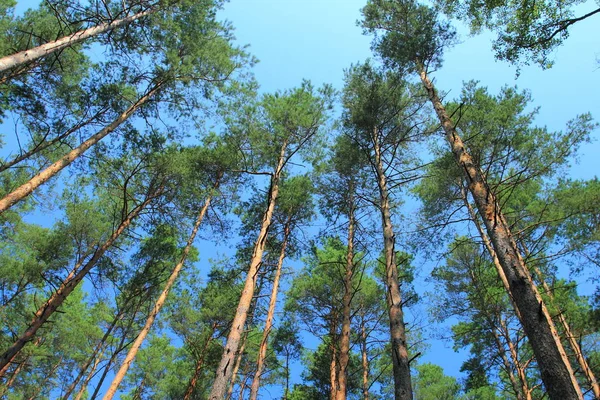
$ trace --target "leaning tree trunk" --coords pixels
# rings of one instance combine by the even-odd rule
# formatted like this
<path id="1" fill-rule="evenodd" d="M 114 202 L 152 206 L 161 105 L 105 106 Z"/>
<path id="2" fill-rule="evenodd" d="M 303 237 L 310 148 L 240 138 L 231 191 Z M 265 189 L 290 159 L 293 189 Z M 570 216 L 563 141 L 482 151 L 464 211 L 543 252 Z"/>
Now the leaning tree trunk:
<path id="1" fill-rule="evenodd" d="M 180 259 L 174 268 L 166 283 L 164 288 L 155 303 L 148 317 L 144 326 L 130 348 L 124 360 L 114 378 L 108 390 L 102 400 L 111 400 L 116 393 L 121 382 L 125 376 L 129 367 L 135 358 L 141 346 L 149 332 L 155 320 L 166 300 L 168 295 L 178 276 L 186 260 L 200 226 L 210 205 L 213 193 L 209 193 L 202 208 L 199 213 Z M 214 191 L 218 188 L 221 175 L 219 175 L 213 189 Z"/>
<path id="2" fill-rule="evenodd" d="M 361 344 L 362 366 L 362 384 L 363 400 L 369 400 L 369 366 L 367 346 L 367 335 L 365 323 L 363 322 L 361 325 Z"/>
<path id="3" fill-rule="evenodd" d="M 396 400 L 413 400 L 409 361 L 406 340 L 405 326 L 403 316 L 402 301 L 399 283 L 398 271 L 395 248 L 395 238 L 392 225 L 387 179 L 384 171 L 377 129 L 375 128 L 373 134 L 373 142 L 375 153 L 375 165 L 380 196 L 380 206 L 383 232 L 386 276 L 387 298 L 389 316 L 394 384 L 394 395 Z"/>
<path id="4" fill-rule="evenodd" d="M 26 330 L 13 345 L 0 356 L 0 379 L 5 373 L 14 358 L 28 342 L 32 339 L 38 330 L 63 303 L 69 295 L 83 279 L 115 241 L 125 230 L 137 216 L 152 200 L 158 194 L 156 193 L 147 197 L 144 202 L 135 207 L 120 224 L 115 231 L 104 244 L 95 251 L 91 259 L 79 270 L 73 269 L 69 275 L 52 295 L 36 312 L 33 319 Z M 163 192 L 160 188 L 158 192 Z"/>
<path id="5" fill-rule="evenodd" d="M 87 370 L 98 357 L 106 341 L 119 320 L 122 318 L 122 313 L 118 313 L 113 319 L 103 336 L 94 349 L 91 355 L 81 369 L 77 377 L 76 378 L 67 389 L 64 395 L 62 396 L 63 400 L 68 400 L 72 393 L 75 389 Z"/>
<path id="6" fill-rule="evenodd" d="M 465 173 L 469 188 L 492 243 L 509 285 L 509 293 L 513 298 L 525 332 L 530 342 L 540 370 L 542 380 L 551 399 L 558 400 L 583 399 L 582 393 L 548 310 L 535 285 L 518 249 L 495 195 L 490 189 L 485 176 L 474 162 L 464 145 L 435 90 L 434 86 L 427 75 L 425 68 L 421 63 L 417 63 L 420 78 L 439 119 L 456 160 Z"/>
<path id="7" fill-rule="evenodd" d="M 254 293 L 259 269 L 261 265 L 267 237 L 268 231 L 270 227 L 275 206 L 279 191 L 279 181 L 285 162 L 285 155 L 287 146 L 287 142 L 283 142 L 277 166 L 271 178 L 270 187 L 268 195 L 267 209 L 265 210 L 262 221 L 261 229 L 255 244 L 252 257 L 244 286 L 228 338 L 216 375 L 209 398 L 211 400 L 222 400 L 224 397 L 228 381 L 231 377 L 232 373 L 231 367 L 237 352 Z"/>
<path id="8" fill-rule="evenodd" d="M 330 329 L 329 327 L 330 345 L 331 356 L 330 365 L 330 400 L 336 400 L 337 385 L 338 387 L 337 376 L 337 361 L 338 357 L 337 353 L 336 336 L 337 324 L 338 318 L 336 314 L 332 311 L 330 315 Z"/>
<path id="9" fill-rule="evenodd" d="M 17 188 L 0 200 L 0 214 L 2 213 L 29 195 L 37 188 L 59 173 L 63 169 L 69 165 L 75 160 L 86 152 L 90 148 L 112 132 L 125 121 L 137 110 L 151 98 L 161 87 L 163 83 L 157 83 L 144 95 L 140 98 L 124 112 L 115 119 L 112 123 L 95 134 L 42 171 L 25 183 Z"/>
<path id="10" fill-rule="evenodd" d="M 183 397 L 184 400 L 191 400 L 193 394 L 202 370 L 204 366 L 204 362 L 209 345 L 212 340 L 217 327 L 217 323 L 213 323 L 211 330 L 204 344 L 200 355 L 199 356 L 194 369 L 194 373 Z"/>
<path id="11" fill-rule="evenodd" d="M 600 399 L 600 386 L 581 349 L 581 347 L 578 342 L 573 333 L 569 323 L 566 318 L 564 313 L 560 309 L 557 316 L 559 322 L 563 329 L 565 338 L 568 342 L 583 373 L 585 375 L 589 385 L 596 399 Z M 548 284 L 541 270 L 535 264 L 532 269 L 545 292 L 552 302 L 556 302 L 552 288 Z M 520 242 L 525 253 L 526 259 L 530 255 L 528 247 L 524 243 Z"/>
<path id="12" fill-rule="evenodd" d="M 30 49 L 26 50 L 7 56 L 0 58 L 0 74 L 12 68 L 17 68 L 36 60 L 49 55 L 55 52 L 83 41 L 89 38 L 100 34 L 121 26 L 126 25 L 157 10 L 157 8 L 146 10 L 124 18 L 105 23 L 83 30 L 76 32 L 72 34 Z"/>
<path id="13" fill-rule="evenodd" d="M 251 389 L 250 400 L 256 400 L 260 384 L 260 377 L 262 373 L 266 356 L 268 344 L 268 339 L 272 328 L 277 299 L 280 278 L 287 244 L 290 233 L 291 215 L 286 222 L 284 229 L 284 235 L 273 283 L 268 312 L 257 359 L 257 365 L 255 374 L 252 382 Z"/>
<path id="14" fill-rule="evenodd" d="M 354 248 L 355 224 L 353 188 L 351 183 L 348 195 L 348 202 L 349 206 L 348 215 L 348 238 L 345 270 L 344 279 L 344 294 L 342 300 L 342 328 L 340 341 L 339 364 L 336 392 L 336 400 L 345 400 L 347 392 L 347 370 L 349 361 L 350 345 L 351 309 L 351 302 L 353 295 L 353 282 L 352 282 L 354 271 Z"/>

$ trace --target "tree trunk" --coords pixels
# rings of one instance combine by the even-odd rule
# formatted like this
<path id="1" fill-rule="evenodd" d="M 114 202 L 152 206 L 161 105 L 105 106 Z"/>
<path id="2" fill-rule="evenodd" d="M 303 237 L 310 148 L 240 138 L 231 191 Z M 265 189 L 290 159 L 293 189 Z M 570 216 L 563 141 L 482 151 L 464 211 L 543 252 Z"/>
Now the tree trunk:
<path id="1" fill-rule="evenodd" d="M 113 131 L 125 121 L 138 109 L 150 99 L 161 87 L 163 83 L 157 83 L 144 95 L 140 98 L 110 124 L 92 136 L 32 178 L 30 180 L 13 191 L 0 200 L 0 214 L 2 213 L 29 195 L 37 188 L 53 177 L 87 151 L 92 146 L 97 143 Z"/>
<path id="2" fill-rule="evenodd" d="M 24 366 L 27 362 L 29 360 L 30 356 L 28 356 L 20 362 L 14 370 L 9 380 L 7 381 L 5 385 L 0 386 L 0 399 L 4 395 L 13 384 L 19 374 Z"/>
<path id="3" fill-rule="evenodd" d="M 345 400 L 347 392 L 347 369 L 349 361 L 350 345 L 351 309 L 351 302 L 353 295 L 353 282 L 352 282 L 354 270 L 354 246 L 355 226 L 354 205 L 353 188 L 351 183 L 348 195 L 349 210 L 348 211 L 348 239 L 346 261 L 344 279 L 344 294 L 342 300 L 342 328 L 340 342 L 339 367 L 337 380 L 336 395 L 336 400 Z"/>
<path id="4" fill-rule="evenodd" d="M 222 357 L 220 362 L 209 398 L 211 400 L 222 400 L 224 396 L 228 381 L 231 377 L 232 373 L 230 366 L 233 362 L 237 351 L 255 289 L 256 281 L 261 264 L 267 237 L 279 191 L 279 181 L 285 162 L 285 155 L 288 142 L 284 142 L 281 149 L 277 166 L 271 178 L 270 187 L 268 195 L 267 209 L 265 210 L 260 231 L 254 247 L 253 253 L 245 283 Z"/>
<path id="5" fill-rule="evenodd" d="M 330 330 L 329 334 L 331 343 L 330 344 L 331 357 L 330 366 L 330 400 L 336 400 L 337 386 L 338 386 L 337 377 L 337 360 L 338 356 L 337 354 L 336 337 L 337 317 L 333 312 L 330 316 L 331 319 L 330 324 Z"/>
<path id="6" fill-rule="evenodd" d="M 36 47 L 7 56 L 0 58 L 0 73 L 24 65 L 53 53 L 57 51 L 81 42 L 89 38 L 121 26 L 128 24 L 157 10 L 157 8 L 152 8 L 121 19 L 117 19 L 109 23 L 105 23 L 86 29 L 76 32 L 72 34 Z"/>
<path id="7" fill-rule="evenodd" d="M 104 347 L 98 354 L 98 355 L 94 361 L 89 373 L 86 377 L 79 390 L 73 400 L 80 400 L 82 397 L 89 383 L 95 374 L 95 372 L 102 359 L 105 349 Z M 64 400 L 69 400 L 65 395 Z"/>
<path id="8" fill-rule="evenodd" d="M 422 64 L 418 63 L 420 78 L 440 121 L 457 162 L 465 172 L 469 188 L 492 243 L 508 282 L 511 294 L 521 317 L 521 322 L 534 352 L 541 374 L 542 380 L 551 399 L 560 400 L 583 399 L 583 396 L 552 320 L 544 303 L 519 252 L 506 221 L 494 194 L 490 190 L 484 175 L 475 164 L 457 133 Z"/>
<path id="9" fill-rule="evenodd" d="M 213 193 L 209 193 L 203 206 L 198 215 L 179 262 L 177 263 L 167 281 L 163 290 L 156 301 L 150 313 L 144 326 L 129 350 L 120 368 L 114 378 L 108 390 L 102 400 L 111 400 L 117 392 L 118 388 L 146 337 L 152 326 L 180 272 L 186 260 L 200 226 L 210 205 Z M 217 190 L 221 176 L 220 174 L 212 190 Z"/>
<path id="10" fill-rule="evenodd" d="M 208 336 L 205 342 L 200 355 L 196 363 L 193 376 L 192 377 L 184 395 L 184 400 L 190 400 L 193 394 L 202 370 L 204 365 L 204 362 L 208 347 L 213 338 L 215 332 L 217 327 L 217 323 L 214 323 Z"/>
<path id="11" fill-rule="evenodd" d="M 37 331 L 59 307 L 104 254 L 112 245 L 117 238 L 121 235 L 134 219 L 151 201 L 158 194 L 146 197 L 145 201 L 136 207 L 129 213 L 116 230 L 103 245 L 96 250 L 90 260 L 78 272 L 76 267 L 63 282 L 56 292 L 37 310 L 29 326 L 23 334 L 13 345 L 0 356 L 0 379 L 5 373 L 13 359 L 18 354 L 28 341 L 32 340 Z M 161 188 L 158 192 L 162 192 Z"/>
<path id="12" fill-rule="evenodd" d="M 81 368 L 79 373 L 75 380 L 72 382 L 63 396 L 63 400 L 68 400 L 68 399 L 87 370 L 97 357 L 104 346 L 104 345 L 110 334 L 116 325 L 118 321 L 122 318 L 122 313 L 118 313 L 113 319 L 111 323 L 108 327 L 105 333 L 99 342 L 94 349 L 91 356 L 88 359 L 82 368 Z"/>
<path id="13" fill-rule="evenodd" d="M 367 347 L 367 338 L 366 327 L 363 322 L 361 325 L 361 343 L 362 365 L 362 382 L 363 400 L 369 400 L 369 365 Z"/>
<path id="14" fill-rule="evenodd" d="M 0 173 L 38 153 L 48 148 L 66 138 L 81 128 L 97 119 L 104 111 L 100 111 L 91 117 L 77 124 L 51 140 L 47 141 L 44 139 L 28 151 L 17 156 L 16 156 L 11 160 L 7 162 L 0 162 Z"/>
<path id="15" fill-rule="evenodd" d="M 580 347 L 562 310 L 558 310 L 557 318 L 564 331 L 564 335 L 568 342 L 582 371 L 586 377 L 589 385 L 596 399 L 600 399 L 600 387 L 593 372 L 584 356 Z M 544 275 L 537 265 L 533 265 L 532 269 L 542 286 L 542 287 L 552 302 L 555 302 L 555 299 L 552 288 L 547 283 Z M 526 258 L 528 258 L 530 254 L 528 247 L 521 240 L 520 243 L 525 253 Z"/>
<path id="16" fill-rule="evenodd" d="M 235 364 L 233 369 L 230 383 L 228 388 L 226 400 L 230 400 L 232 398 L 233 392 L 239 369 L 242 360 L 245 347 L 247 340 L 248 332 L 246 332 L 241 340 L 241 345 L 239 349 L 239 353 L 235 360 Z"/>
<path id="17" fill-rule="evenodd" d="M 380 205 L 384 243 L 388 311 L 389 315 L 394 383 L 394 395 L 396 400 L 413 400 L 409 361 L 406 340 L 405 326 L 403 318 L 402 302 L 399 281 L 395 247 L 395 237 L 391 220 L 391 215 L 387 182 L 383 166 L 377 128 L 373 133 L 373 142 L 375 153 L 375 165 L 380 196 Z"/>
<path id="18" fill-rule="evenodd" d="M 290 234 L 291 215 L 286 222 L 284 229 L 284 235 L 273 283 L 269 307 L 258 355 L 256 371 L 252 382 L 251 389 L 250 400 L 256 400 L 260 384 L 260 379 L 264 366 L 264 361 L 266 356 L 268 344 L 268 340 L 272 327 L 276 304 L 280 278 L 288 239 Z"/>

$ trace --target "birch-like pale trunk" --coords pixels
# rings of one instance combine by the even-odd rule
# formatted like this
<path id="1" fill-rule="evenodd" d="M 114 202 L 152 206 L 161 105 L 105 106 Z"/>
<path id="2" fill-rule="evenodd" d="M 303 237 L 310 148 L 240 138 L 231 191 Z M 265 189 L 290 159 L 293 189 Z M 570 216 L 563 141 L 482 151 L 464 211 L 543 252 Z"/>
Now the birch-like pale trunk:
<path id="1" fill-rule="evenodd" d="M 268 345 L 268 339 L 272 329 L 273 321 L 276 305 L 280 279 L 288 240 L 290 234 L 291 216 L 287 220 L 284 229 L 284 235 L 273 282 L 271 294 L 267 316 L 257 359 L 257 365 L 255 374 L 251 386 L 250 400 L 257 400 L 258 392 L 260 385 L 260 377 L 264 368 L 264 362 L 266 357 Z"/>
<path id="2" fill-rule="evenodd" d="M 531 345 L 540 370 L 542 380 L 551 400 L 582 400 L 583 396 L 555 326 L 545 304 L 530 275 L 495 196 L 489 188 L 486 178 L 480 169 L 474 162 L 457 132 L 426 72 L 424 65 L 418 62 L 417 66 L 420 78 L 445 132 L 447 140 L 458 164 L 465 173 L 469 190 L 472 195 L 509 285 L 509 292 L 519 313 L 522 325 Z"/>
<path id="3" fill-rule="evenodd" d="M 155 303 L 148 317 L 144 326 L 131 346 L 126 356 L 107 391 L 102 400 L 111 400 L 117 392 L 119 386 L 126 374 L 130 366 L 133 362 L 139 350 L 164 304 L 168 295 L 184 265 L 197 233 L 210 205 L 212 198 L 212 193 L 209 193 L 197 217 L 191 233 L 184 248 L 180 259 L 172 271 L 163 289 Z M 219 176 L 213 190 L 217 189 L 219 184 L 220 176 Z"/>
<path id="4" fill-rule="evenodd" d="M 239 345 L 254 293 L 259 269 L 261 265 L 267 237 L 279 191 L 279 181 L 285 164 L 286 156 L 287 142 L 284 142 L 282 146 L 278 161 L 278 164 L 271 178 L 270 186 L 268 195 L 267 208 L 264 212 L 260 231 L 256 240 L 251 261 L 246 278 L 244 286 L 232 325 L 216 375 L 209 398 L 211 400 L 221 400 L 224 398 L 228 382 L 232 375 L 232 368 Z"/>
<path id="5" fill-rule="evenodd" d="M 83 279 L 115 241 L 129 226 L 135 218 L 152 200 L 156 195 L 147 197 L 144 202 L 135 207 L 126 217 L 105 243 L 96 250 L 90 260 L 81 268 L 74 268 L 56 291 L 51 296 L 36 312 L 26 331 L 0 356 L 0 378 L 4 376 L 10 364 L 28 342 L 32 340 L 36 333 L 63 303 L 65 300 Z"/>
<path id="6" fill-rule="evenodd" d="M 72 34 L 44 44 L 33 48 L 0 58 L 0 76 L 4 72 L 11 69 L 23 66 L 31 62 L 47 56 L 57 51 L 81 42 L 87 39 L 121 26 L 126 25 L 136 20 L 156 11 L 158 8 L 153 8 L 132 15 L 124 18 L 118 19 L 79 31 Z"/>
<path id="7" fill-rule="evenodd" d="M 17 188 L 0 200 L 0 214 L 28 196 L 37 188 L 59 173 L 63 169 L 69 165 L 75 160 L 86 152 L 90 148 L 116 129 L 153 96 L 160 88 L 163 84 L 159 83 L 151 87 L 153 88 L 140 98 L 110 124 L 89 138 L 32 178 L 27 182 Z"/>

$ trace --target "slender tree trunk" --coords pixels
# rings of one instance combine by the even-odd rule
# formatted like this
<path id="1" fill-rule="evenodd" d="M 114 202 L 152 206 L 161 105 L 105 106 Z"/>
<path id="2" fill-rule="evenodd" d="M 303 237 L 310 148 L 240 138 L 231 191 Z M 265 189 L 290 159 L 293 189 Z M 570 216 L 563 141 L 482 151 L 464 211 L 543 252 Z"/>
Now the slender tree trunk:
<path id="1" fill-rule="evenodd" d="M 77 124 L 48 142 L 44 139 L 29 150 L 15 157 L 11 160 L 6 162 L 0 162 L 0 172 L 4 171 L 40 152 L 63 140 L 81 128 L 97 119 L 99 115 L 105 111 L 100 111 L 84 121 Z"/>
<path id="2" fill-rule="evenodd" d="M 215 332 L 217 327 L 217 323 L 214 323 L 208 336 L 204 344 L 200 355 L 196 363 L 193 376 L 192 377 L 184 395 L 184 400 L 190 400 L 193 394 L 204 365 L 204 362 L 208 347 L 213 338 Z"/>
<path id="3" fill-rule="evenodd" d="M 510 337 L 510 333 L 507 326 L 505 321 L 501 317 L 500 322 L 500 329 L 501 333 L 505 340 L 509 349 L 509 353 L 516 371 L 519 378 L 520 386 L 520 391 L 522 394 L 522 399 L 527 400 L 532 400 L 531 391 L 527 377 L 526 370 L 526 366 L 521 363 L 517 349 Z"/>
<path id="4" fill-rule="evenodd" d="M 110 334 L 122 316 L 119 312 L 113 319 L 113 320 L 107 329 L 102 338 L 93 350 L 92 354 L 80 370 L 79 374 L 76 378 L 67 389 L 63 396 L 63 400 L 67 400 L 75 389 L 79 382 L 83 377 L 87 370 L 97 357 L 99 353 L 102 349 L 104 345 Z"/>
<path id="5" fill-rule="evenodd" d="M 559 310 L 557 317 L 559 322 L 563 329 L 565 338 L 566 338 L 573 352 L 582 372 L 583 372 L 596 399 L 600 399 L 600 386 L 581 349 L 562 310 Z M 555 302 L 555 298 L 552 290 L 546 281 L 543 273 L 535 264 L 532 268 L 542 286 L 542 287 L 552 302 Z M 523 248 L 525 252 L 526 257 L 529 257 L 529 250 L 525 244 L 521 242 Z"/>
<path id="6" fill-rule="evenodd" d="M 36 47 L 7 56 L 0 58 L 0 73 L 26 64 L 65 48 L 81 42 L 89 38 L 100 34 L 121 26 L 126 25 L 157 10 L 157 8 L 152 8 L 121 19 L 117 19 L 109 23 L 105 23 L 83 30 L 76 32 L 72 34 Z"/>
<path id="7" fill-rule="evenodd" d="M 98 354 L 98 355 L 94 361 L 89 373 L 86 377 L 79 390 L 73 400 L 80 400 L 82 397 L 90 382 L 94 375 L 96 370 L 102 359 L 105 349 L 104 347 Z M 63 399 L 68 400 L 66 397 Z"/>
<path id="8" fill-rule="evenodd" d="M 42 389 L 48 386 L 48 382 L 51 378 L 56 372 L 62 362 L 63 358 L 63 356 L 61 356 L 56 364 L 54 364 L 50 370 L 45 375 L 44 379 L 36 388 L 33 395 L 28 398 L 28 400 L 34 400 L 39 397 L 38 396 Z"/>
<path id="9" fill-rule="evenodd" d="M 490 190 L 484 175 L 471 158 L 426 73 L 424 66 L 418 62 L 420 78 L 440 121 L 457 162 L 465 172 L 469 188 L 485 226 L 510 287 L 510 291 L 521 316 L 521 322 L 534 352 L 546 390 L 552 400 L 584 399 L 582 393 L 552 320 L 544 303 L 519 252 L 513 237 L 495 196 Z"/>
<path id="10" fill-rule="evenodd" d="M 361 343 L 362 365 L 362 382 L 363 400 L 369 400 L 369 365 L 367 347 L 367 335 L 365 323 L 361 323 Z"/>
<path id="11" fill-rule="evenodd" d="M 241 340 L 241 344 L 239 349 L 239 353 L 236 358 L 234 367 L 232 373 L 231 380 L 230 380 L 226 399 L 229 400 L 232 398 L 233 392 L 237 378 L 239 369 L 242 361 L 246 343 L 247 341 L 248 332 L 246 332 Z"/>
<path id="12" fill-rule="evenodd" d="M 285 155 L 287 147 L 287 142 L 283 142 L 277 166 L 271 178 L 270 187 L 268 195 L 267 208 L 264 213 L 261 228 L 254 247 L 253 253 L 245 283 L 222 357 L 218 368 L 209 399 L 212 400 L 222 400 L 224 396 L 228 381 L 231 377 L 232 371 L 230 367 L 234 360 L 245 324 L 252 299 L 254 295 L 255 287 L 259 269 L 261 265 L 266 241 L 279 191 L 279 181 L 285 162 Z"/>
<path id="13" fill-rule="evenodd" d="M 375 166 L 380 196 L 380 206 L 382 221 L 386 270 L 387 300 L 390 323 L 390 330 L 394 383 L 394 394 L 396 400 L 413 400 L 409 361 L 406 340 L 405 326 L 403 316 L 402 301 L 399 283 L 398 270 L 395 248 L 395 237 L 391 220 L 391 215 L 387 182 L 383 166 L 377 128 L 373 133 L 373 142 L 375 153 Z"/>
<path id="14" fill-rule="evenodd" d="M 114 378 L 108 390 L 102 400 L 111 400 L 116 393 L 121 382 L 125 376 L 129 367 L 135 358 L 141 346 L 149 332 L 157 316 L 165 302 L 169 293 L 177 278 L 186 260 L 200 226 L 210 205 L 213 193 L 209 193 L 203 206 L 198 215 L 179 262 L 177 263 L 167 281 L 163 290 L 156 301 L 153 308 L 150 313 L 144 326 L 129 350 L 120 368 Z M 219 176 L 213 190 L 217 190 L 221 176 Z"/>
<path id="15" fill-rule="evenodd" d="M 152 196 L 148 196 L 143 203 L 140 204 L 130 212 L 115 231 L 104 244 L 95 251 L 91 259 L 79 270 L 74 269 L 64 281 L 58 289 L 36 312 L 34 317 L 29 326 L 19 339 L 7 350 L 0 357 L 0 379 L 5 373 L 13 359 L 21 350 L 34 336 L 38 330 L 48 319 L 63 303 L 68 296 L 95 265 L 98 261 L 137 216 L 151 201 L 157 195 L 156 193 Z"/>
<path id="16" fill-rule="evenodd" d="M 0 200 L 0 214 L 2 213 L 32 193 L 35 189 L 43 184 L 53 177 L 79 157 L 95 144 L 97 143 L 113 131 L 125 121 L 137 110 L 151 98 L 161 87 L 163 83 L 159 83 L 151 87 L 153 88 L 140 98 L 124 112 L 120 115 L 110 124 L 92 136 L 32 178 L 30 180 L 13 191 Z"/>
<path id="17" fill-rule="evenodd" d="M 123 331 L 120 341 L 114 352 L 112 353 L 105 366 L 102 375 L 98 381 L 92 394 L 90 398 L 92 400 L 96 399 L 102 386 L 104 381 L 110 370 L 111 366 L 117 358 L 121 351 L 123 351 L 130 343 L 126 343 L 128 337 L 134 323 L 137 315 L 141 307 L 144 302 L 143 299 L 139 299 L 134 312 L 126 327 Z M 91 380 L 91 375 L 89 375 L 89 376 Z"/>
<path id="18" fill-rule="evenodd" d="M 336 332 L 337 322 L 337 316 L 332 311 L 330 325 L 330 330 L 329 334 L 331 343 L 330 344 L 331 357 L 330 364 L 330 400 L 336 400 L 337 386 L 338 386 L 337 377 L 338 376 L 337 369 L 338 369 L 337 362 L 338 355 L 337 354 L 337 344 L 336 346 L 337 338 Z"/>
<path id="19" fill-rule="evenodd" d="M 30 356 L 27 356 L 23 361 L 19 362 L 17 366 L 14 370 L 10 378 L 6 383 L 5 385 L 0 386 L 0 399 L 4 395 L 13 384 L 26 363 L 29 360 Z"/>
<path id="20" fill-rule="evenodd" d="M 252 382 L 251 389 L 250 400 L 256 400 L 260 384 L 260 379 L 264 366 L 268 345 L 268 340 L 272 327 L 276 305 L 280 279 L 283 263 L 285 256 L 285 251 L 290 233 L 291 215 L 286 222 L 284 229 L 284 235 L 277 266 L 275 273 L 269 305 L 269 307 L 258 355 L 256 371 Z"/>
<path id="21" fill-rule="evenodd" d="M 348 239 L 346 261 L 344 279 L 344 294 L 342 300 L 342 329 L 340 341 L 339 368 L 336 391 L 336 400 L 345 400 L 347 392 L 347 369 L 349 361 L 350 345 L 351 309 L 351 302 L 353 295 L 353 282 L 352 282 L 354 270 L 354 247 L 355 225 L 353 187 L 351 183 L 348 195 L 348 202 L 349 206 L 348 215 Z"/>

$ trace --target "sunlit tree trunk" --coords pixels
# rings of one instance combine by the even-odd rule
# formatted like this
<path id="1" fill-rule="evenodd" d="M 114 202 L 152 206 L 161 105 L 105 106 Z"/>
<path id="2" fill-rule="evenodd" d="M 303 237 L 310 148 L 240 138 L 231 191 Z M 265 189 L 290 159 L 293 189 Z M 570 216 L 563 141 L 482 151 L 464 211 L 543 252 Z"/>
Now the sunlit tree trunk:
<path id="1" fill-rule="evenodd" d="M 210 205 L 213 193 L 209 193 L 201 210 L 198 215 L 179 262 L 176 264 L 163 289 L 155 303 L 148 317 L 144 326 L 130 348 L 124 360 L 114 378 L 108 390 L 102 400 L 111 400 L 116 393 L 120 384 L 127 372 L 136 355 L 149 332 L 154 322 L 166 300 L 168 295 L 178 276 L 186 260 L 200 226 Z M 217 190 L 219 183 L 220 175 L 213 189 Z"/>
<path id="2" fill-rule="evenodd" d="M 582 393 L 553 322 L 524 262 L 494 194 L 490 190 L 484 175 L 471 158 L 439 98 L 423 64 L 417 62 L 420 78 L 439 119 L 456 160 L 466 175 L 469 190 L 474 199 L 479 213 L 483 221 L 509 285 L 509 292 L 521 317 L 520 320 L 534 352 L 546 390 L 552 400 L 583 399 Z"/>
<path id="3" fill-rule="evenodd" d="M 342 300 L 342 326 L 340 344 L 339 365 L 336 392 L 336 400 L 345 400 L 347 392 L 347 369 L 349 361 L 350 345 L 351 313 L 351 302 L 353 295 L 354 252 L 355 221 L 355 217 L 353 189 L 352 184 L 349 189 L 348 197 L 348 203 L 349 207 L 348 214 L 348 226 L 347 249 L 345 271 L 343 282 L 344 284 L 344 294 Z"/>
<path id="4" fill-rule="evenodd" d="M 361 344 L 362 366 L 362 382 L 363 400 L 369 400 L 369 366 L 367 346 L 367 333 L 365 323 L 361 323 L 361 339 L 360 346 Z"/>
<path id="5" fill-rule="evenodd" d="M 145 201 L 134 208 L 125 218 L 105 243 L 96 250 L 90 260 L 81 268 L 79 268 L 83 260 L 74 268 L 56 291 L 52 295 L 36 312 L 33 319 L 26 330 L 13 345 L 0 356 L 0 378 L 4 375 L 10 364 L 14 358 L 28 342 L 32 340 L 35 334 L 62 304 L 69 295 L 83 279 L 115 241 L 129 226 L 137 216 L 153 199 L 157 195 L 156 193 L 152 196 L 148 196 Z"/>
<path id="6" fill-rule="evenodd" d="M 338 384 L 337 379 L 338 374 L 337 371 L 338 367 L 337 362 L 338 357 L 337 350 L 337 338 L 336 329 L 337 331 L 338 317 L 333 311 L 330 315 L 330 326 L 329 330 L 331 359 L 330 362 L 330 399 L 335 400 L 336 398 L 337 388 Z"/>
<path id="7" fill-rule="evenodd" d="M 266 242 L 268 231 L 270 227 L 275 206 L 279 191 L 279 183 L 281 175 L 285 162 L 285 156 L 288 142 L 284 142 L 281 148 L 277 166 L 271 178 L 270 186 L 268 194 L 267 208 L 264 213 L 260 231 L 254 247 L 253 253 L 245 283 L 222 357 L 218 368 L 209 399 L 214 400 L 222 400 L 225 394 L 227 383 L 232 375 L 232 366 L 240 341 L 241 336 L 244 329 L 250 306 L 254 293 L 259 269 L 261 264 Z"/>
<path id="8" fill-rule="evenodd" d="M 10 69 L 19 67 L 65 48 L 81 42 L 89 38 L 130 23 L 151 13 L 158 9 L 154 8 L 137 13 L 130 16 L 105 23 L 83 30 L 76 32 L 72 34 L 30 49 L 0 58 L 0 74 Z"/>
<path id="9" fill-rule="evenodd" d="M 384 243 L 384 247 L 388 310 L 389 314 L 394 386 L 395 400 L 412 400 L 413 397 L 405 328 L 402 305 L 395 248 L 395 237 L 391 220 L 391 214 L 387 181 L 382 160 L 378 130 L 374 128 L 372 137 L 375 154 L 375 161 L 374 166 L 376 171 L 380 196 L 380 205 Z"/>
<path id="10" fill-rule="evenodd" d="M 284 235 L 276 270 L 272 286 L 272 289 L 267 316 L 258 355 L 256 371 L 252 382 L 251 389 L 250 400 L 256 400 L 260 384 L 260 377 L 264 368 L 264 362 L 266 357 L 268 345 L 268 339 L 272 328 L 276 305 L 280 279 L 287 244 L 290 232 L 291 217 L 289 217 L 284 227 Z"/>
<path id="11" fill-rule="evenodd" d="M 120 115 L 110 124 L 86 140 L 77 147 L 69 152 L 25 183 L 17 188 L 0 200 L 0 214 L 28 196 L 37 188 L 59 173 L 63 169 L 69 165 L 75 160 L 86 152 L 90 148 L 112 132 L 125 121 L 137 110 L 151 98 L 161 87 L 163 83 L 157 83 L 147 93 L 140 98 L 124 112 Z"/>
<path id="12" fill-rule="evenodd" d="M 201 373 L 204 366 L 204 362 L 208 347 L 213 338 L 215 332 L 217 327 L 217 323 L 214 323 L 208 336 L 204 344 L 201 352 L 199 356 L 194 369 L 194 373 L 192 377 L 184 395 L 184 400 L 189 400 L 191 399 Z"/>

